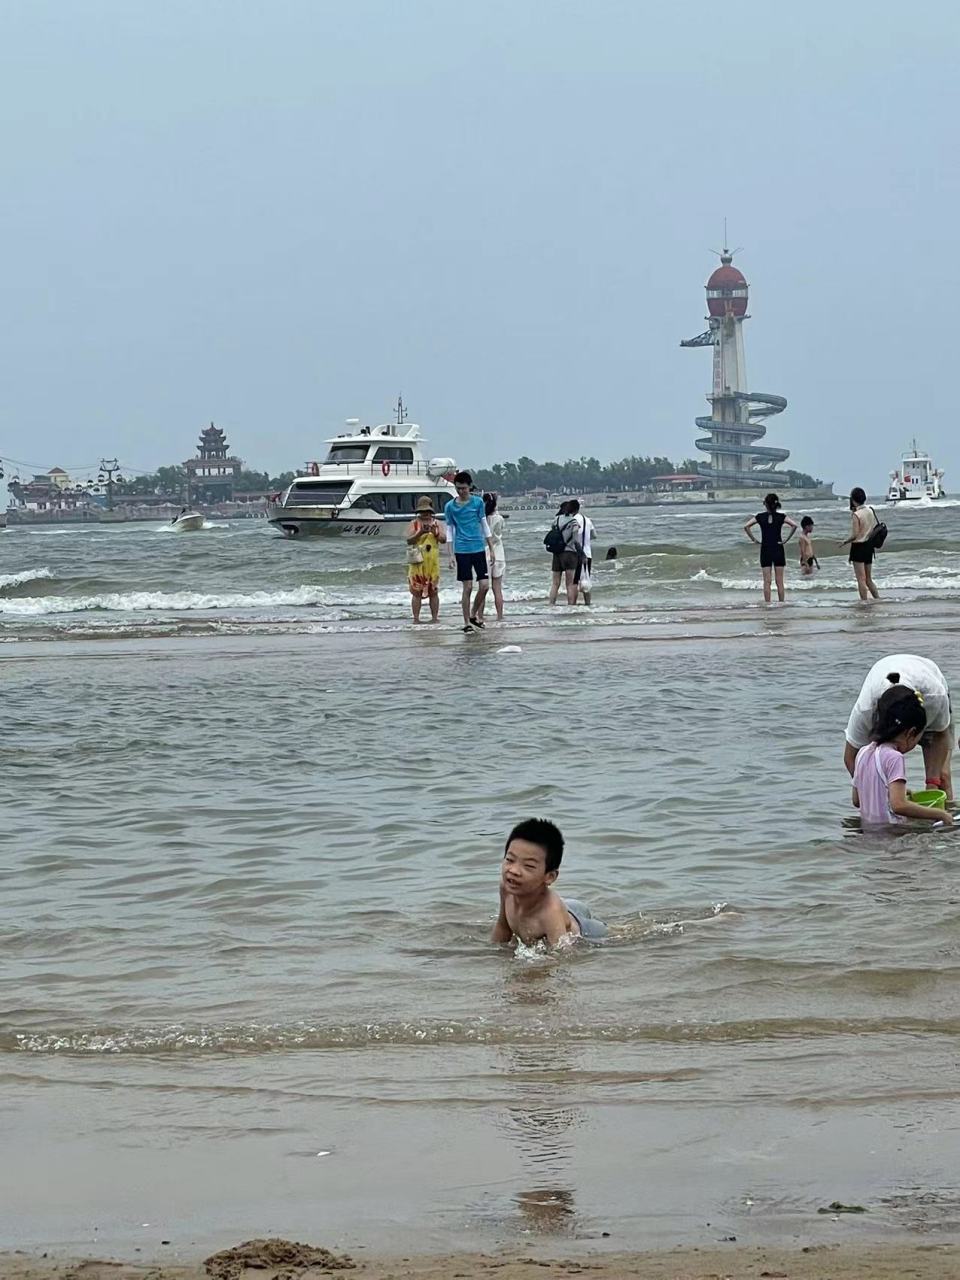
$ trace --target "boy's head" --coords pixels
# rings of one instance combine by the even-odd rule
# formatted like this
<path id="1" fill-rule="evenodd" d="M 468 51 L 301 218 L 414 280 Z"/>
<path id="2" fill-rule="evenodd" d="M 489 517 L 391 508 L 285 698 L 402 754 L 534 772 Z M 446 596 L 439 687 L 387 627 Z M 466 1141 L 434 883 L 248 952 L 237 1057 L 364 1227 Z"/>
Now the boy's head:
<path id="1" fill-rule="evenodd" d="M 471 473 L 462 469 L 456 473 L 454 477 L 454 484 L 459 498 L 465 498 L 469 496 L 472 488 L 473 480 Z"/>
<path id="2" fill-rule="evenodd" d="M 511 832 L 506 841 L 501 876 L 503 883 L 511 892 L 524 894 L 533 892 L 553 884 L 557 877 L 563 854 L 564 840 L 559 828 L 548 820 L 531 818 L 518 823 Z"/>
<path id="3" fill-rule="evenodd" d="M 808 516 L 804 516 L 801 521 L 801 530 L 808 535 L 814 526 L 814 522 L 812 518 Z"/>

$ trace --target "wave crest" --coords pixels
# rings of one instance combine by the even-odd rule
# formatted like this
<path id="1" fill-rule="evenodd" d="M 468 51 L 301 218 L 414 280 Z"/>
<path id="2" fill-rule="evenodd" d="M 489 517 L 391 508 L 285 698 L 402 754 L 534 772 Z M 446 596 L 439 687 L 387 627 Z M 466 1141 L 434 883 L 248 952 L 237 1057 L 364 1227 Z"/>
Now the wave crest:
<path id="1" fill-rule="evenodd" d="M 55 575 L 48 566 L 34 569 L 28 569 L 12 574 L 0 574 L 0 593 L 21 587 L 35 581 L 53 579 Z"/>
<path id="2" fill-rule="evenodd" d="M 174 592 L 148 591 L 80 596 L 49 596 L 40 598 L 0 599 L 0 613 L 18 616 L 35 616 L 95 611 L 116 612 L 145 612 L 163 610 L 176 612 L 323 606 L 329 603 L 327 593 L 320 587 L 302 586 L 286 590 L 218 593 L 206 592 Z"/>

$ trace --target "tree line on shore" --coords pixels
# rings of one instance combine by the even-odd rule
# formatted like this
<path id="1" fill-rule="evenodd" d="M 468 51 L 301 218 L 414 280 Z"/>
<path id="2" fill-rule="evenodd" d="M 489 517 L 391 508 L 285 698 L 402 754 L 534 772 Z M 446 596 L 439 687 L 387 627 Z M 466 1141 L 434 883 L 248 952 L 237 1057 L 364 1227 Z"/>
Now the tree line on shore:
<path id="1" fill-rule="evenodd" d="M 539 488 L 552 493 L 619 492 L 640 490 L 649 487 L 656 477 L 697 473 L 698 461 L 687 458 L 677 464 L 667 457 L 634 455 L 606 464 L 591 456 L 562 462 L 538 462 L 528 457 L 472 470 L 476 487 L 509 495 L 520 495 Z M 127 478 L 117 486 L 117 492 L 126 495 L 165 495 L 176 497 L 186 492 L 187 473 L 181 465 L 160 466 L 156 472 Z M 267 472 L 243 469 L 233 482 L 233 492 L 277 492 L 285 488 L 298 474 L 289 470 L 273 477 Z M 792 470 L 771 472 L 771 486 L 812 488 L 823 482 L 807 474 Z"/>
<path id="2" fill-rule="evenodd" d="M 656 477 L 697 473 L 699 462 L 688 458 L 677 464 L 665 457 L 631 456 L 604 465 L 596 458 L 583 457 L 560 463 L 549 461 L 539 463 L 524 455 L 515 462 L 506 462 L 474 471 L 474 481 L 478 488 L 496 491 L 505 495 L 519 495 L 539 488 L 551 492 L 620 492 L 644 489 L 650 486 Z M 786 470 L 771 473 L 771 487 L 814 487 L 823 482 L 799 471 Z"/>
<path id="3" fill-rule="evenodd" d="M 127 478 L 115 487 L 119 494 L 130 496 L 147 495 L 158 495 L 176 497 L 186 492 L 187 472 L 181 465 L 160 466 L 156 472 Z M 231 481 L 234 493 L 278 492 L 287 486 L 297 474 L 291 470 L 272 477 L 266 472 L 244 469 Z"/>

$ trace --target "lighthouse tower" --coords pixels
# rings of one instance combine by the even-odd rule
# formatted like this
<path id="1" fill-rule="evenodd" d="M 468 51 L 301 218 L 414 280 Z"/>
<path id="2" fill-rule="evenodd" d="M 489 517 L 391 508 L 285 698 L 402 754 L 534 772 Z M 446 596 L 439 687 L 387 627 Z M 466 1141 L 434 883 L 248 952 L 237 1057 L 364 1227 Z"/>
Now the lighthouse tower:
<path id="1" fill-rule="evenodd" d="M 735 489 L 768 486 L 777 463 L 788 460 L 789 450 L 756 445 L 766 432 L 765 418 L 783 411 L 788 401 L 781 396 L 749 392 L 746 376 L 742 322 L 747 318 L 748 284 L 741 271 L 733 265 L 733 254 L 725 247 L 720 256 L 720 265 L 705 283 L 709 329 L 695 338 L 681 342 L 682 347 L 713 347 L 713 387 L 707 398 L 712 407 L 711 415 L 696 418 L 696 426 L 709 434 L 696 440 L 696 447 L 710 455 L 710 461 L 699 465 L 699 472 L 719 487 Z"/>

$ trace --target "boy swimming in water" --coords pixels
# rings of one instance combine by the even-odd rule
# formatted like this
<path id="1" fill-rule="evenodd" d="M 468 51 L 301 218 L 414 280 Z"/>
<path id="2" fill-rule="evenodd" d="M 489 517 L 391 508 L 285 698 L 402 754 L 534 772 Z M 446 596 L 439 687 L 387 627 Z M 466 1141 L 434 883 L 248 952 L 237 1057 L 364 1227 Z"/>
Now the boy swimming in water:
<path id="1" fill-rule="evenodd" d="M 552 822 L 541 819 L 528 819 L 516 825 L 506 841 L 501 870 L 499 915 L 491 936 L 492 942 L 504 944 L 516 939 L 529 946 L 543 941 L 552 946 L 565 939 L 581 937 L 594 940 L 607 936 L 607 926 L 592 918 L 590 910 L 577 901 L 564 899 L 553 890 L 563 856 L 564 842 L 561 832 Z"/>
<path id="2" fill-rule="evenodd" d="M 816 558 L 812 536 L 814 522 L 811 517 L 807 516 L 801 520 L 799 542 L 800 567 L 802 576 L 812 576 L 815 570 L 820 568 L 819 563 Z"/>

